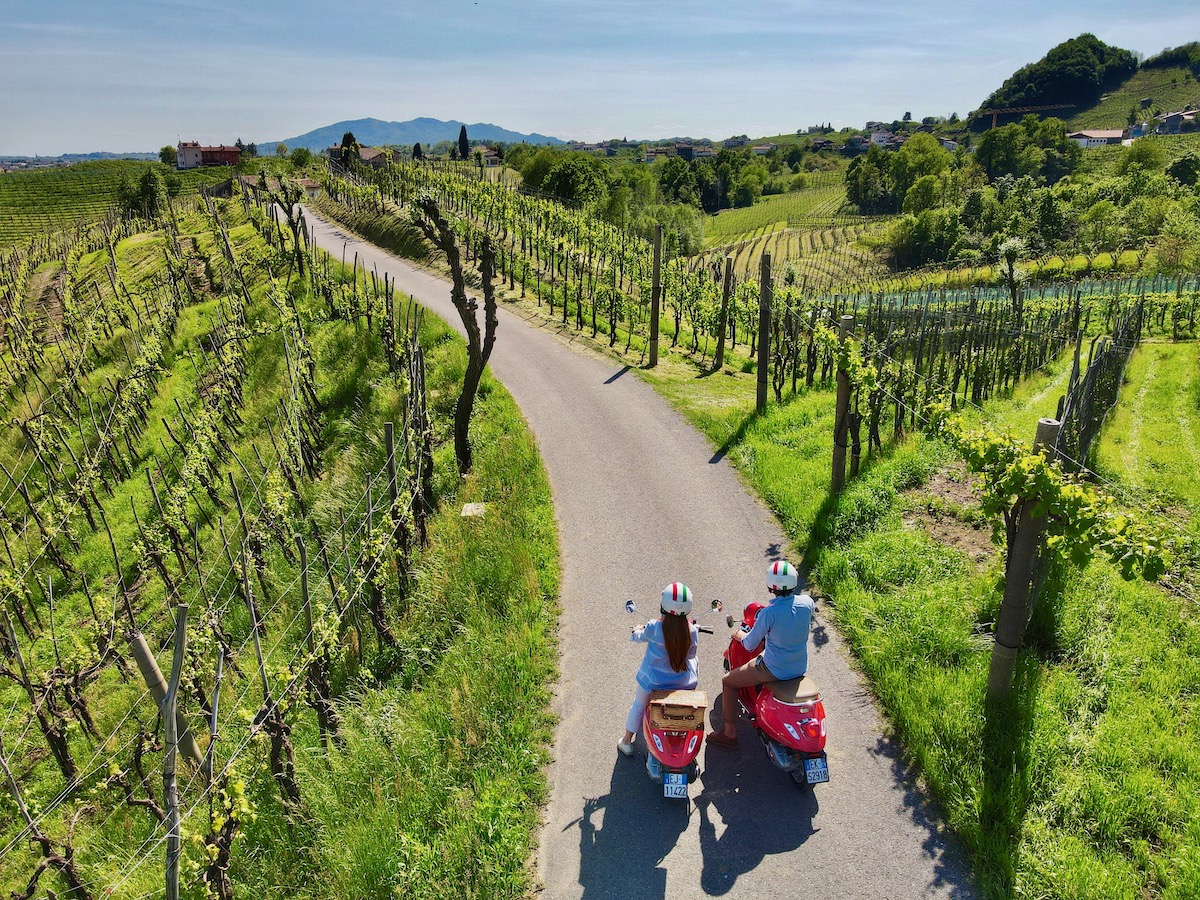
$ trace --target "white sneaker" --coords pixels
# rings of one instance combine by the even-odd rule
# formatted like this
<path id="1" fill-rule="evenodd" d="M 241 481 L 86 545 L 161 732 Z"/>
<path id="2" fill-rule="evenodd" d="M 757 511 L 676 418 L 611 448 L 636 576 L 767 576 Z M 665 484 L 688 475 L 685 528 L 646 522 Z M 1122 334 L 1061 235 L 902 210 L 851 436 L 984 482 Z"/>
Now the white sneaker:
<path id="1" fill-rule="evenodd" d="M 634 742 L 626 743 L 622 741 L 618 741 L 617 746 L 618 749 L 623 755 L 628 757 L 633 755 L 634 751 Z"/>

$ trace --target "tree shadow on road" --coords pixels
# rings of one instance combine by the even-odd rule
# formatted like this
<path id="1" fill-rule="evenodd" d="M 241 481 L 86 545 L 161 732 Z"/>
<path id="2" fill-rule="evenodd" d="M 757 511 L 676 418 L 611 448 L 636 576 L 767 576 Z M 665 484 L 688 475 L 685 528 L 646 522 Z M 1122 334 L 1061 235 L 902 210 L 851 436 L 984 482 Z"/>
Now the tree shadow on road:
<path id="1" fill-rule="evenodd" d="M 662 788 L 650 781 L 646 771 L 644 753 L 630 758 L 618 757 L 615 761 L 609 792 L 603 796 L 585 799 L 582 816 L 566 827 L 578 827 L 580 831 L 580 862 L 579 883 L 583 886 L 583 900 L 621 900 L 633 896 L 655 900 L 666 896 L 667 870 L 660 865 L 674 848 L 689 822 L 689 804 L 662 798 Z"/>
<path id="2" fill-rule="evenodd" d="M 707 749 L 702 760 L 704 790 L 695 800 L 700 819 L 699 837 L 702 857 L 701 887 L 706 895 L 721 896 L 732 890 L 740 876 L 756 869 L 766 856 L 790 852 L 800 847 L 817 830 L 812 823 L 820 807 L 815 791 L 797 789 L 788 776 L 771 765 L 750 727 L 740 727 L 740 747 L 733 751 L 722 748 Z M 717 835 L 717 816 L 725 829 Z M 720 721 L 720 714 L 714 709 L 713 720 Z"/>

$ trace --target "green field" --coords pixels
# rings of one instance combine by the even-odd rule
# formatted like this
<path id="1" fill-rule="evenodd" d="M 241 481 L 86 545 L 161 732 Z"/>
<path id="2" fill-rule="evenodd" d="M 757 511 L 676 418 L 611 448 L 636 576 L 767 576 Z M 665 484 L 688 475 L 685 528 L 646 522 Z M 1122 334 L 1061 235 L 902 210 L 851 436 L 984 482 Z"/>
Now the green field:
<path id="1" fill-rule="evenodd" d="M 803 190 L 764 197 L 750 207 L 725 210 L 705 220 L 705 244 L 710 247 L 719 246 L 757 237 L 779 230 L 803 224 L 827 224 L 838 212 L 845 201 L 844 177 L 839 171 L 806 174 L 806 186 Z"/>
<path id="2" fill-rule="evenodd" d="M 1187 67 L 1171 67 L 1160 69 L 1140 69 L 1124 84 L 1104 96 L 1096 105 L 1070 115 L 1068 123 L 1070 130 L 1097 129 L 1115 129 L 1127 127 L 1130 111 L 1135 109 L 1138 121 L 1153 115 L 1159 115 L 1189 107 L 1200 107 L 1200 83 Z M 1141 100 L 1152 97 L 1153 103 L 1149 109 L 1141 110 Z M 1064 118 L 1072 110 L 1063 110 Z"/>
<path id="3" fill-rule="evenodd" d="M 0 174 L 0 246 L 16 244 L 36 234 L 101 220 L 115 206 L 122 177 L 134 183 L 148 169 L 155 169 L 165 176 L 169 174 L 178 177 L 183 191 L 194 191 L 198 185 L 217 182 L 231 176 L 228 168 L 201 169 L 178 172 L 158 162 L 127 160 L 106 160 L 80 163 L 67 167 Z"/>
<path id="4" fill-rule="evenodd" d="M 1111 414 L 1094 454 L 1097 471 L 1135 493 L 1144 502 L 1174 520 L 1200 526 L 1200 394 L 1200 344 L 1193 342 L 1146 342 L 1132 355 L 1118 405 Z"/>

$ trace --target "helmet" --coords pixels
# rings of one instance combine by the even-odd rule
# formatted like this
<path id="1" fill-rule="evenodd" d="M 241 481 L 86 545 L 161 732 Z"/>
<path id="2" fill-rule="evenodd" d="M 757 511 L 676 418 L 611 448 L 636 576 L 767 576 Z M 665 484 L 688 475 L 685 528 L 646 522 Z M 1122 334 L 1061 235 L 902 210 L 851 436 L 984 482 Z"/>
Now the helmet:
<path id="1" fill-rule="evenodd" d="M 662 592 L 661 608 L 664 613 L 682 616 L 686 616 L 692 609 L 692 593 L 688 587 L 681 582 L 673 582 L 665 587 Z"/>
<path id="2" fill-rule="evenodd" d="M 770 565 L 767 575 L 767 585 L 769 590 L 778 593 L 787 593 L 795 589 L 799 581 L 797 570 L 788 561 L 779 560 Z"/>

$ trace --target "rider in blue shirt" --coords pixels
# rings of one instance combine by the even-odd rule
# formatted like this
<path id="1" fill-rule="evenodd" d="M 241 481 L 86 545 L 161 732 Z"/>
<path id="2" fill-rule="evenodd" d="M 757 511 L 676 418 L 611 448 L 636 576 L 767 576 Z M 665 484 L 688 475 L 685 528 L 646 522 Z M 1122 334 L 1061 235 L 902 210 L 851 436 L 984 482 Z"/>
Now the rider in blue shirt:
<path id="1" fill-rule="evenodd" d="M 721 746 L 736 747 L 738 743 L 736 728 L 739 714 L 737 693 L 740 688 L 756 684 L 789 680 L 803 676 L 807 670 L 807 645 L 814 603 L 808 594 L 794 595 L 799 578 L 796 569 L 784 560 L 771 563 L 767 576 L 768 588 L 772 595 L 771 604 L 759 611 L 752 629 L 748 632 L 735 631 L 734 637 L 748 647 L 755 647 L 765 639 L 765 650 L 753 660 L 725 675 L 722 684 L 722 699 L 723 729 L 709 734 L 707 741 Z"/>

